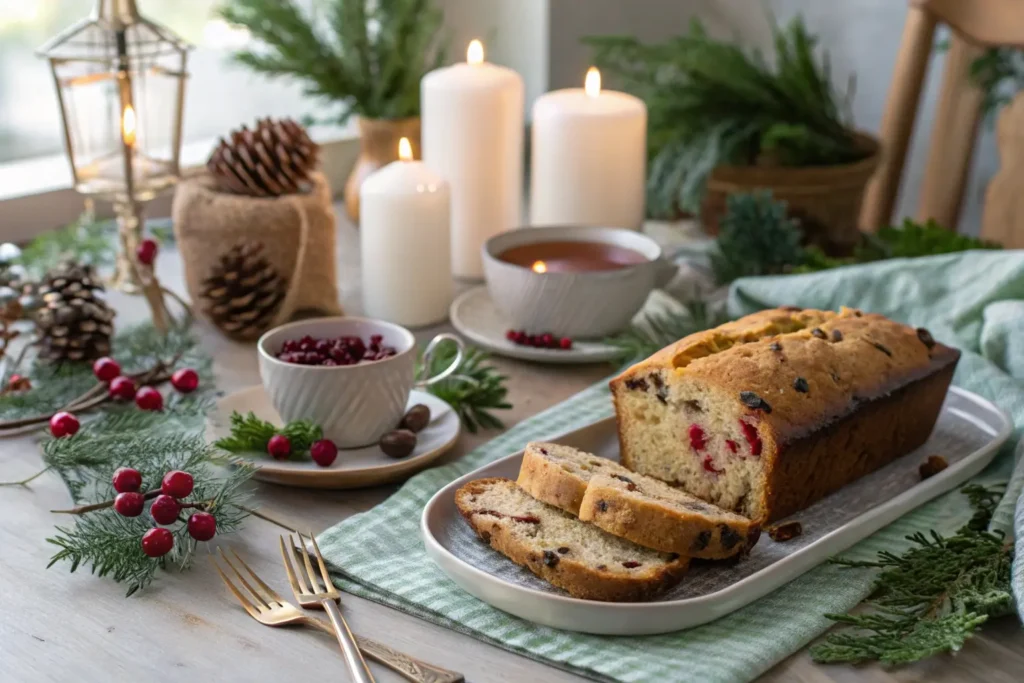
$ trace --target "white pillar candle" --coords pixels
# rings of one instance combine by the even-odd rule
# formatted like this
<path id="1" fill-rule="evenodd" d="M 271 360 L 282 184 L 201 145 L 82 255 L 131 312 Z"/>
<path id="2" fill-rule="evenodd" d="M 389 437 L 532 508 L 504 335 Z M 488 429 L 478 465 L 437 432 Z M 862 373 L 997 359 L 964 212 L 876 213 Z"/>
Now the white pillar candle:
<path id="1" fill-rule="evenodd" d="M 586 77 L 585 88 L 565 89 L 543 94 L 533 105 L 531 164 L 531 224 L 538 226 L 571 225 L 606 226 L 639 229 L 644 220 L 647 110 L 642 100 L 625 93 L 601 90 L 599 70 L 591 68 Z"/>
<path id="2" fill-rule="evenodd" d="M 403 137 L 399 146 L 399 160 L 391 163 L 366 178 L 360 190 L 361 213 L 360 236 L 361 241 L 363 305 L 366 315 L 411 327 L 428 325 L 446 320 L 453 297 L 450 238 L 450 194 L 447 182 L 421 161 L 413 161 L 410 141 Z"/>
<path id="3" fill-rule="evenodd" d="M 455 277 L 477 279 L 483 276 L 481 253 L 483 243 L 491 236 L 519 226 L 521 222 L 524 88 L 522 78 L 513 70 L 484 62 L 482 44 L 474 39 L 467 52 L 467 62 L 431 71 L 421 80 L 423 160 L 449 181 L 452 198 L 452 266 Z"/>

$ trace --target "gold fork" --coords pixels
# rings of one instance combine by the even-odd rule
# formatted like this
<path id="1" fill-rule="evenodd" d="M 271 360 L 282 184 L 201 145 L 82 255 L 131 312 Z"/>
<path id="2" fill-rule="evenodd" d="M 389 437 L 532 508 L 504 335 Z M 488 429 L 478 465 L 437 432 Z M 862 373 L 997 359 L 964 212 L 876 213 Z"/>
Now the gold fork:
<path id="1" fill-rule="evenodd" d="M 285 547 L 284 536 L 279 537 L 282 555 L 289 581 L 298 600 L 303 607 L 316 604 L 326 611 L 333 626 L 351 676 L 355 683 L 376 683 L 355 642 L 354 637 L 339 608 L 340 592 L 332 583 L 323 558 L 312 534 L 310 533 L 323 581 L 322 589 L 307 552 L 301 552 L 309 582 L 308 587 L 303 573 L 295 571 Z M 296 583 L 297 575 L 302 588 L 301 594 Z M 289 533 L 289 542 L 294 547 L 294 541 Z M 303 542 L 302 534 L 298 533 L 300 545 Z"/>
<path id="2" fill-rule="evenodd" d="M 308 616 L 293 605 L 284 600 L 253 571 L 236 552 L 232 551 L 236 561 L 242 566 L 252 580 L 262 591 L 255 590 L 225 554 L 222 548 L 218 548 L 222 558 L 251 597 L 247 597 L 225 573 L 212 556 L 211 561 L 225 584 L 250 616 L 262 624 L 270 626 L 282 626 L 294 624 L 303 624 L 311 626 L 331 635 L 336 635 L 333 627 L 318 619 Z M 425 663 L 370 639 L 357 636 L 356 640 L 361 651 L 372 660 L 386 666 L 414 683 L 460 683 L 465 680 L 461 674 Z"/>

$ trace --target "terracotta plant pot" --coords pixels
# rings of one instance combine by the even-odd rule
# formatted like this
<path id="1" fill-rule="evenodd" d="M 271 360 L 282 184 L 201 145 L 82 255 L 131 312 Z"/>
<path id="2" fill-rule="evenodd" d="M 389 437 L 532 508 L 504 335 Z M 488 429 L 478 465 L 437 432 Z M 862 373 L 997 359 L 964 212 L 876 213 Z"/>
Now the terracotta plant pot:
<path id="1" fill-rule="evenodd" d="M 419 116 L 401 119 L 359 119 L 361 149 L 354 167 L 346 183 L 344 194 L 346 210 L 350 218 L 358 225 L 359 219 L 360 188 L 366 177 L 387 164 L 398 159 L 398 145 L 402 137 L 408 138 L 412 146 L 414 158 L 421 158 L 420 145 L 421 129 Z"/>
<path id="2" fill-rule="evenodd" d="M 711 235 L 717 234 L 719 222 L 726 212 L 726 198 L 731 194 L 767 190 L 771 191 L 775 199 L 787 202 L 789 214 L 800 221 L 810 243 L 818 245 L 829 254 L 837 256 L 848 255 L 861 239 L 858 222 L 865 187 L 876 168 L 880 157 L 880 146 L 878 140 L 865 133 L 857 133 L 857 143 L 865 151 L 865 158 L 847 164 L 814 167 L 750 166 L 720 166 L 714 169 L 709 179 L 701 213 L 703 227 Z"/>

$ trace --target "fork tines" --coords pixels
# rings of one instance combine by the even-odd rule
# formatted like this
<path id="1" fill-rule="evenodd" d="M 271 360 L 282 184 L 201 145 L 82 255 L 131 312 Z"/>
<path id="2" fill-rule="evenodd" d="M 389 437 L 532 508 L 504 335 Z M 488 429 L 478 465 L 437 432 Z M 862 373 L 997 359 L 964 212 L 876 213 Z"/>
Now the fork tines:
<path id="1" fill-rule="evenodd" d="M 284 536 L 279 536 L 280 549 L 289 582 L 296 595 L 312 595 L 325 598 L 340 598 L 340 593 L 331 580 L 321 552 L 312 533 L 308 534 L 317 559 L 323 586 L 321 586 L 305 546 L 302 533 L 298 533 L 298 544 L 290 533 L 286 544 Z M 305 574 L 301 571 L 296 571 L 293 565 L 289 548 L 303 559 Z"/>
<path id="2" fill-rule="evenodd" d="M 225 573 L 215 558 L 211 556 L 211 560 L 225 584 L 252 617 L 256 617 L 259 612 L 271 609 L 276 605 L 284 604 L 284 600 L 255 573 L 233 549 L 231 552 L 235 559 L 245 570 L 249 576 L 264 592 L 257 591 L 235 566 L 224 552 L 223 548 L 217 548 L 224 561 L 255 601 L 248 599 Z"/>

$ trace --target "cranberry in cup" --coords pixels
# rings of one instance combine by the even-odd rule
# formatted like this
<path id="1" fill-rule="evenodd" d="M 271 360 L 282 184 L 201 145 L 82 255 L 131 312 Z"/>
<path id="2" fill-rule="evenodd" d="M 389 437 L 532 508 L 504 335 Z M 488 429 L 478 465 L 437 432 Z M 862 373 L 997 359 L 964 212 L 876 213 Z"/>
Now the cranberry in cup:
<path id="1" fill-rule="evenodd" d="M 307 334 L 301 338 L 285 341 L 275 357 L 284 362 L 301 365 L 324 366 L 344 366 L 376 361 L 395 356 L 397 352 L 395 348 L 384 343 L 383 335 L 373 334 L 366 340 L 356 335 L 345 335 L 329 338 L 316 338 Z"/>

